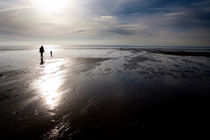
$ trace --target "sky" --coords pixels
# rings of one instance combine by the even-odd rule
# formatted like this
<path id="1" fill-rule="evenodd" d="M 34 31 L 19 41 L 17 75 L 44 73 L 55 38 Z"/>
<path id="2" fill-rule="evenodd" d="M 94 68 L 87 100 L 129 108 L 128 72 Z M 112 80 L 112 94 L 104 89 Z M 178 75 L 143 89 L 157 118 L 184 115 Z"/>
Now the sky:
<path id="1" fill-rule="evenodd" d="M 210 46 L 210 0 L 0 0 L 0 45 L 32 45 L 47 44 L 70 45 L 127 45 L 150 46 Z"/>

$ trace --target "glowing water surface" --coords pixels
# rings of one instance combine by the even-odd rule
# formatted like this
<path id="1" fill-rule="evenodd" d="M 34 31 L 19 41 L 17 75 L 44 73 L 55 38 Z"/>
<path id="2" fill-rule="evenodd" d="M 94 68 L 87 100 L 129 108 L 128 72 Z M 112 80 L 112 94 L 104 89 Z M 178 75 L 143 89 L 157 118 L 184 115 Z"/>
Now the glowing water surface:
<path id="1" fill-rule="evenodd" d="M 60 100 L 60 96 L 68 91 L 64 91 L 60 90 L 59 89 L 65 81 L 64 76 L 65 70 L 61 70 L 61 67 L 65 65 L 68 62 L 63 59 L 57 59 L 55 60 L 51 60 L 49 63 L 45 64 L 42 66 L 41 67 L 42 73 L 41 71 L 42 76 L 37 80 L 37 84 L 40 90 L 40 96 L 44 97 L 45 101 L 46 106 L 47 104 L 48 109 L 53 110 L 58 104 Z"/>

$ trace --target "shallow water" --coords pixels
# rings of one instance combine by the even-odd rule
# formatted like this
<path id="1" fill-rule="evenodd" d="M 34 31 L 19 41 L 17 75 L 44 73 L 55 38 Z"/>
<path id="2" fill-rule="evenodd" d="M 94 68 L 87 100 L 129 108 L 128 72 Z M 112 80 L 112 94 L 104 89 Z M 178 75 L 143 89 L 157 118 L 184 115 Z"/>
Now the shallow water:
<path id="1" fill-rule="evenodd" d="M 138 51 L 134 50 L 104 49 L 54 49 L 52 59 L 49 55 L 50 50 L 46 50 L 44 58 L 44 64 L 40 65 L 39 53 L 35 50 L 20 51 L 22 50 L 6 51 L 0 52 L 0 129 L 0 133 L 10 138 L 50 139 L 57 139 L 59 138 L 70 139 L 92 138 L 92 139 L 129 138 L 140 138 L 148 132 L 155 132 L 160 131 L 159 135 L 168 132 L 172 132 L 180 133 L 190 129 L 191 132 L 201 130 L 205 132 L 208 125 L 210 72 L 210 58 L 204 57 L 169 55 L 142 50 Z"/>

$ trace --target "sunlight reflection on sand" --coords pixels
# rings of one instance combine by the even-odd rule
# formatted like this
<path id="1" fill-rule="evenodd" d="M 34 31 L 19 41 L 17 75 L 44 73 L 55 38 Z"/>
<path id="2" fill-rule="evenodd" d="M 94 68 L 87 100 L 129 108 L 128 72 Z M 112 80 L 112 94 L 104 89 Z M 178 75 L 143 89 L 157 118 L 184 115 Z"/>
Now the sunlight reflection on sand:
<path id="1" fill-rule="evenodd" d="M 45 100 L 45 102 L 48 107 L 48 109 L 52 110 L 56 109 L 55 108 L 58 104 L 61 95 L 67 91 L 60 91 L 59 89 L 64 82 L 64 78 L 63 73 L 66 71 L 61 69 L 62 66 L 65 65 L 66 61 L 62 59 L 58 59 L 60 60 L 53 60 L 52 62 L 45 64 L 45 66 L 43 68 L 42 75 L 38 81 L 39 88 L 41 93 L 41 96 L 43 96 Z"/>

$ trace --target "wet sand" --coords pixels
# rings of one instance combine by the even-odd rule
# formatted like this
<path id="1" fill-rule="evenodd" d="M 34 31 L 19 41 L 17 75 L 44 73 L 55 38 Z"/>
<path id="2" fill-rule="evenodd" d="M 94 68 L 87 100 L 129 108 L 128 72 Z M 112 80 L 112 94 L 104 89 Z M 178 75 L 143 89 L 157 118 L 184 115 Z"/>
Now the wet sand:
<path id="1" fill-rule="evenodd" d="M 154 52 L 142 50 L 131 50 L 108 49 L 92 50 L 82 49 L 75 53 L 74 50 L 61 50 L 62 57 L 58 57 L 59 53 L 55 53 L 53 58 L 45 57 L 43 65 L 40 65 L 40 60 L 35 59 L 37 56 L 27 60 L 23 65 L 13 67 L 16 60 L 11 58 L 13 63 L 5 65 L 1 64 L 0 71 L 0 134 L 6 138 L 37 139 L 121 139 L 125 138 L 129 139 L 140 138 L 158 133 L 163 136 L 167 134 L 175 135 L 199 133 L 208 134 L 209 120 L 209 102 L 210 68 L 210 58 L 198 55 L 185 55 L 166 53 Z M 23 52 L 15 52 L 18 55 Z M 19 61 L 20 62 L 25 61 L 24 58 Z"/>

